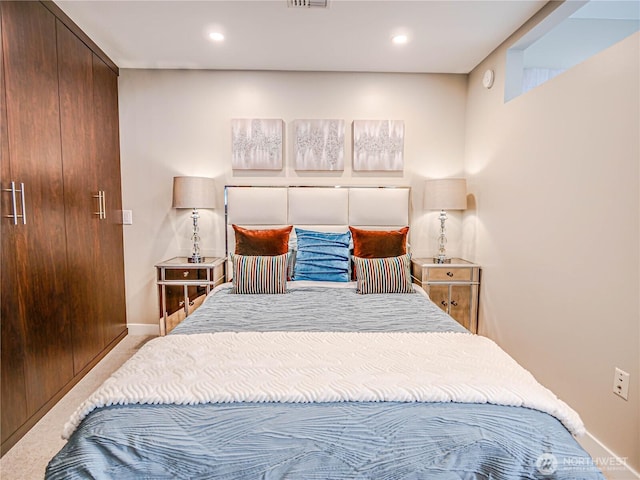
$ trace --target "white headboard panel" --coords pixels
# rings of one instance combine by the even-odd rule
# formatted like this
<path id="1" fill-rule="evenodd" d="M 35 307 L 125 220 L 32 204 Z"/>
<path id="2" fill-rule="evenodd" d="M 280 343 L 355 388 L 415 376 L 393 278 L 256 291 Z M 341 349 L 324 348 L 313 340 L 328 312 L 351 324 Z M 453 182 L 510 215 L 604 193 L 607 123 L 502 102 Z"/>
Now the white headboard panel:
<path id="1" fill-rule="evenodd" d="M 227 225 L 281 225 L 288 224 L 288 190 L 285 186 L 281 188 L 261 187 L 226 187 L 226 207 Z"/>
<path id="2" fill-rule="evenodd" d="M 349 199 L 349 188 L 338 188 L 292 187 L 288 189 L 288 222 L 292 225 L 348 225 Z"/>
<path id="3" fill-rule="evenodd" d="M 349 188 L 349 217 L 348 221 L 349 225 L 358 226 L 406 226 L 409 222 L 409 188 L 395 188 L 391 189 L 381 188 Z"/>
<path id="4" fill-rule="evenodd" d="M 373 229 L 394 229 L 407 226 L 409 222 L 409 187 L 312 187 L 300 186 L 246 187 L 227 186 L 225 190 L 226 214 L 226 234 L 227 256 L 235 250 L 234 224 L 249 228 L 274 228 L 292 225 L 296 227 L 314 230 L 340 232 L 347 231 L 349 226 Z"/>

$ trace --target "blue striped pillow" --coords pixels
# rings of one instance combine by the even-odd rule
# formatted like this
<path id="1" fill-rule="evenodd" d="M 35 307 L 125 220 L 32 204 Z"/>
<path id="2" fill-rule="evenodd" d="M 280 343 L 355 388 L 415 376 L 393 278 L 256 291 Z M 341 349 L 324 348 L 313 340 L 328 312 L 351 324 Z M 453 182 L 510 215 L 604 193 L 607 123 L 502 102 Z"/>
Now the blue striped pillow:
<path id="1" fill-rule="evenodd" d="M 288 254 L 284 254 L 275 256 L 245 256 L 232 254 L 233 284 L 232 293 L 241 294 L 282 294 L 286 293 Z"/>
<path id="2" fill-rule="evenodd" d="M 410 253 L 396 257 L 374 258 L 368 258 L 354 257 L 357 285 L 357 293 L 364 294 L 387 293 L 415 293 L 411 281 L 410 264 L 411 266 Z"/>

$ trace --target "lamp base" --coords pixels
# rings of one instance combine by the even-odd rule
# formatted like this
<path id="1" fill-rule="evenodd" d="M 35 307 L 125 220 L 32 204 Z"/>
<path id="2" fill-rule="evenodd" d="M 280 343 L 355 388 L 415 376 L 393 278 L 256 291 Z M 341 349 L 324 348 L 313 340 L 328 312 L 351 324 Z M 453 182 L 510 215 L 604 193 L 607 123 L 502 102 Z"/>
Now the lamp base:
<path id="1" fill-rule="evenodd" d="M 442 256 L 440 255 L 436 255 L 438 256 L 434 256 L 433 259 L 434 263 L 441 264 L 451 263 L 452 259 L 451 257 Z"/>
<path id="2" fill-rule="evenodd" d="M 190 256 L 192 257 L 188 257 L 188 263 L 202 263 L 206 261 L 206 258 L 201 256 Z"/>

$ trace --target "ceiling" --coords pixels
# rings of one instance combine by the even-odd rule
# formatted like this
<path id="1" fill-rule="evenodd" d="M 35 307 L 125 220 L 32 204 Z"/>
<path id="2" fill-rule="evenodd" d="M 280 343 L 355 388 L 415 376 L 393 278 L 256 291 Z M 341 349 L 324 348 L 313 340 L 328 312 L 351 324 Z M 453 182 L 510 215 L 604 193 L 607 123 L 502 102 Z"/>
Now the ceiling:
<path id="1" fill-rule="evenodd" d="M 199 1 L 173 0 L 110 0 L 54 0 L 120 68 L 333 71 L 388 72 L 468 73 L 545 4 L 547 0 L 328 0 L 328 8 L 289 7 L 286 0 L 221 0 Z M 407 34 L 408 42 L 403 45 L 392 44 L 391 37 L 397 34 Z M 221 42 L 213 42 L 207 37 L 212 30 L 223 33 L 226 38 Z"/>

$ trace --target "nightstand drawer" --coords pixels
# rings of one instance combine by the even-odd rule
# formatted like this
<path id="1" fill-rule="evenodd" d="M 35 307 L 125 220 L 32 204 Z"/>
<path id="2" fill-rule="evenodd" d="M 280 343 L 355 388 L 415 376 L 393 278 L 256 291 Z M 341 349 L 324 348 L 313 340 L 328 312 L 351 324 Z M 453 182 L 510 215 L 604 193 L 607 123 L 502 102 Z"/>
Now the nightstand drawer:
<path id="1" fill-rule="evenodd" d="M 425 270 L 427 270 L 426 281 L 444 281 L 448 282 L 457 281 L 472 281 L 473 269 L 471 268 L 458 268 L 450 267 L 452 268 L 440 267 L 430 267 Z"/>
<path id="2" fill-rule="evenodd" d="M 206 275 L 207 273 L 206 269 L 165 269 L 165 280 L 191 280 L 206 279 Z"/>

